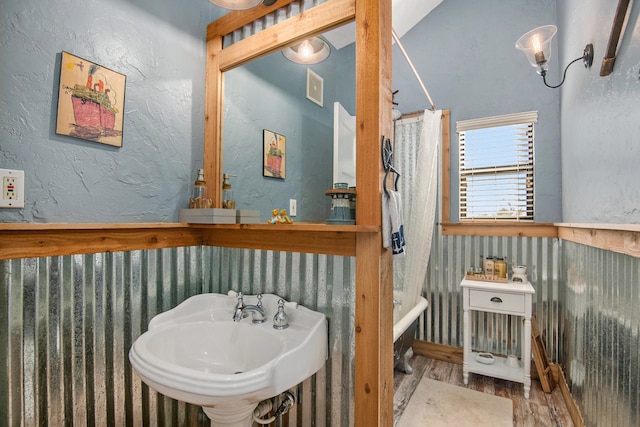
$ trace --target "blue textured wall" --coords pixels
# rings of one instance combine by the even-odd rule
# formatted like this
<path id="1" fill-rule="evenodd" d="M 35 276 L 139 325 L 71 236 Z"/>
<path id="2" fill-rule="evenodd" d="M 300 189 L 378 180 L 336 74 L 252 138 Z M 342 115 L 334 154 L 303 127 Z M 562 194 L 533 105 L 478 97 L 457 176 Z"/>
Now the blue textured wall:
<path id="1" fill-rule="evenodd" d="M 591 0 L 583 1 L 569 0 L 558 3 L 558 19 L 561 61 L 563 65 L 582 55 L 582 51 L 587 43 L 593 43 L 595 52 L 594 62 L 591 69 L 585 70 L 582 65 L 575 65 L 569 70 L 567 80 L 561 91 L 562 136 L 563 208 L 565 222 L 621 223 L 640 223 L 640 168 L 637 163 L 640 158 L 640 25 L 639 19 L 640 7 L 639 2 L 631 2 L 626 30 L 620 40 L 613 73 L 605 77 L 598 75 L 605 55 L 617 2 L 604 0 Z"/>
<path id="2" fill-rule="evenodd" d="M 204 129 L 205 36 L 207 24 L 224 12 L 206 0 L 50 0 L 2 0 L 0 66 L 0 168 L 25 170 L 25 209 L 0 209 L 0 222 L 128 222 L 177 221 L 179 208 L 186 207 L 196 167 L 201 164 Z M 63 50 L 126 75 L 123 148 L 116 148 L 98 143 L 57 135 L 55 129 L 61 54 Z"/>
<path id="3" fill-rule="evenodd" d="M 521 52 L 514 47 L 517 39 L 531 29 L 544 24 L 555 23 L 556 1 L 498 0 L 473 1 L 465 0 L 445 0 L 401 39 L 437 108 L 451 110 L 451 183 L 452 193 L 451 218 L 457 220 L 458 215 L 457 194 L 458 178 L 456 121 L 534 110 L 539 110 L 539 120 L 535 130 L 535 198 L 536 222 L 561 221 L 560 118 L 559 92 L 543 87 L 539 77 Z M 393 46 L 393 88 L 401 90 L 396 96 L 400 111 L 407 112 L 429 108 L 428 101 L 398 48 Z"/>
<path id="4" fill-rule="evenodd" d="M 0 222 L 110 222 L 177 221 L 178 210 L 186 204 L 195 169 L 202 164 L 205 50 L 204 39 L 206 25 L 224 12 L 204 0 L 103 0 L 2 1 L 0 64 L 0 167 L 26 171 L 25 209 L 0 209 Z M 556 18 L 556 2 L 446 0 L 402 39 L 438 107 L 452 109 L 452 130 L 456 120 L 538 109 L 541 115 L 536 131 L 536 205 L 538 221 L 636 223 L 640 220 L 637 158 L 640 123 L 638 61 L 640 55 L 639 4 L 632 4 L 627 30 L 621 41 L 614 73 L 606 78 L 598 75 L 616 5 L 604 0 L 559 2 Z M 117 148 L 55 134 L 60 53 L 64 50 L 127 75 L 123 148 Z M 580 54 L 585 44 L 593 41 L 596 55 L 593 69 L 585 71 L 579 64 L 570 69 L 567 83 L 559 90 L 546 89 L 513 43 L 522 34 L 536 25 L 559 23 L 557 54 L 549 75 L 551 82 L 559 75 L 559 67 Z M 399 108 L 406 112 L 426 108 L 427 102 L 399 51 L 394 46 L 394 89 L 398 89 Z M 317 190 L 305 188 L 292 196 L 302 200 L 301 211 L 309 204 L 304 198 Z M 324 133 L 324 123 L 313 117 L 311 123 Z M 455 159 L 452 165 L 454 189 L 457 166 Z M 283 200 L 288 201 L 291 191 L 286 191 Z M 454 204 L 452 214 L 455 219 L 458 207 Z"/>

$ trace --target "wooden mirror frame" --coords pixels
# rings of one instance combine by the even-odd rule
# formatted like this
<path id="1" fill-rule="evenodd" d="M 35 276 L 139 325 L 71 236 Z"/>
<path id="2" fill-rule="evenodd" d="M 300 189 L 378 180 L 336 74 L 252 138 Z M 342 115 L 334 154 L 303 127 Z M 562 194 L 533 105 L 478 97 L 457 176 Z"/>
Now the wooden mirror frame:
<path id="1" fill-rule="evenodd" d="M 331 0 L 263 30 L 223 49 L 223 37 L 244 26 L 294 1 L 280 0 L 271 6 L 254 8 L 247 11 L 233 11 L 210 24 L 207 31 L 207 60 L 205 114 L 204 170 L 215 207 L 221 207 L 222 168 L 223 90 L 224 72 L 299 42 L 350 22 L 356 20 L 356 120 L 358 124 L 356 143 L 358 195 L 357 202 L 369 208 L 357 210 L 357 225 L 380 225 L 380 201 L 381 169 L 379 141 L 382 135 L 391 136 L 391 67 L 381 61 L 391 64 L 391 43 L 390 0 Z M 387 3 L 388 11 L 385 19 L 381 16 L 383 3 Z M 388 30 L 383 32 L 383 20 Z"/>
<path id="2" fill-rule="evenodd" d="M 393 339 L 392 334 L 393 312 L 393 265 L 390 252 L 382 248 L 381 223 L 381 199 L 383 171 L 381 157 L 381 137 L 392 137 L 392 53 L 391 0 L 330 0 L 274 25 L 223 49 L 223 37 L 263 16 L 289 4 L 293 0 L 278 0 L 274 5 L 267 7 L 261 6 L 245 11 L 232 11 L 209 25 L 207 33 L 207 57 L 205 115 L 204 169 L 215 206 L 221 207 L 223 99 L 223 72 L 354 20 L 356 27 L 356 160 L 357 204 L 355 226 L 340 226 L 340 232 L 328 225 L 324 234 L 349 235 L 343 242 L 334 243 L 335 246 L 352 244 L 356 258 L 355 344 L 355 426 L 393 426 Z M 295 224 L 274 229 L 270 233 L 287 233 L 287 240 L 294 233 L 304 242 L 318 237 L 317 230 L 307 232 L 303 225 Z M 260 234 L 251 234 L 252 227 L 248 226 L 240 239 L 247 247 L 261 247 Z M 331 253 L 342 253 L 337 246 Z"/>
<path id="3" fill-rule="evenodd" d="M 247 11 L 233 11 L 210 24 L 207 30 L 207 54 L 205 122 L 204 167 L 212 199 L 215 207 L 221 207 L 223 131 L 224 72 L 283 49 L 288 46 L 318 35 L 349 22 L 355 20 L 355 3 L 351 0 L 334 0 L 322 4 L 265 29 L 223 49 L 223 37 L 248 24 L 296 0 L 280 0 L 271 6 L 254 8 Z"/>

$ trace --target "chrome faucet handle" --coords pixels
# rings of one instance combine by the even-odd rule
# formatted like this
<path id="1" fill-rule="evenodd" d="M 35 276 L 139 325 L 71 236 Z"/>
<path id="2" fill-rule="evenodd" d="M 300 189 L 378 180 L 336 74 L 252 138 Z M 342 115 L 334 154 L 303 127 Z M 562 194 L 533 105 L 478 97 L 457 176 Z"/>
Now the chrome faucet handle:
<path id="1" fill-rule="evenodd" d="M 279 330 L 285 329 L 289 327 L 288 317 L 284 310 L 284 306 L 285 302 L 282 298 L 278 302 L 278 310 L 273 319 L 273 328 Z"/>
<path id="2" fill-rule="evenodd" d="M 236 311 L 237 309 L 241 309 L 245 306 L 242 292 L 238 292 L 237 298 L 237 302 L 235 307 Z"/>
<path id="3" fill-rule="evenodd" d="M 243 299 L 243 294 L 239 291 L 237 297 L 237 302 L 234 308 L 234 320 L 237 321 L 248 316 L 248 313 L 247 313 L 243 311 L 246 306 Z"/>
<path id="4" fill-rule="evenodd" d="M 257 297 L 258 301 L 257 306 L 262 308 L 263 306 L 262 300 L 263 296 L 262 294 L 258 294 Z"/>

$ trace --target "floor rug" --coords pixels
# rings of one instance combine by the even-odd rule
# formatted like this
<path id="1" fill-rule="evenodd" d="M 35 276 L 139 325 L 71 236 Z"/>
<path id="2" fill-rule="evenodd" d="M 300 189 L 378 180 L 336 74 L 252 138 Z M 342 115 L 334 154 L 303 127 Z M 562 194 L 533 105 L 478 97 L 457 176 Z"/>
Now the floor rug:
<path id="1" fill-rule="evenodd" d="M 511 427 L 513 423 L 513 402 L 509 399 L 429 379 L 423 378 L 411 397 L 397 424 L 397 427 L 406 427 L 427 426 L 431 427 L 448 426 L 472 426 Z"/>

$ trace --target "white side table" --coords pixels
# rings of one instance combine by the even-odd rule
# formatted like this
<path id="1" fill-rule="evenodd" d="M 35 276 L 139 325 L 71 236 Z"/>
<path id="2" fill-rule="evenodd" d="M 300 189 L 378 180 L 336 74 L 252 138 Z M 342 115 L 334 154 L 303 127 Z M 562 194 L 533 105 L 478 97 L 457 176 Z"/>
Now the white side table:
<path id="1" fill-rule="evenodd" d="M 507 380 L 524 383 L 524 398 L 529 398 L 531 382 L 530 374 L 531 360 L 531 331 L 532 295 L 536 292 L 529 282 L 525 283 L 511 282 L 506 283 L 479 281 L 463 279 L 460 285 L 463 289 L 464 331 L 464 350 L 463 375 L 464 385 L 468 384 L 469 372 L 476 373 Z M 473 350 L 471 344 L 471 319 L 470 314 L 471 310 L 486 312 L 491 312 L 524 317 L 524 328 L 522 336 L 522 347 L 523 353 L 517 367 L 511 367 L 506 364 L 506 358 L 495 356 L 493 364 L 482 364 L 475 359 L 479 352 Z"/>

